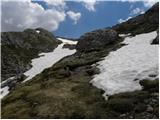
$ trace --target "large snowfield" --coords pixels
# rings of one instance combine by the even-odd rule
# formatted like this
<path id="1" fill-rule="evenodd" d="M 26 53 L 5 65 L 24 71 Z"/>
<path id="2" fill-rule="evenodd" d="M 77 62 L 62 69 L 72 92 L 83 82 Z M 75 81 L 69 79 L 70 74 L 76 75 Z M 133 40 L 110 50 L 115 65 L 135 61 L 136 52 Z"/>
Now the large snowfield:
<path id="1" fill-rule="evenodd" d="M 157 78 L 158 78 L 158 70 L 159 62 L 158 58 L 159 54 L 158 55 L 159 49 L 159 45 L 150 45 L 153 40 L 157 35 L 156 31 L 154 32 L 137 35 L 134 37 L 126 37 L 124 41 L 121 43 L 125 44 L 127 44 L 116 51 L 110 52 L 110 54 L 104 58 L 105 59 L 99 62 L 98 63 L 98 68 L 100 69 L 101 73 L 94 76 L 94 77 L 91 82 L 93 85 L 100 89 L 102 89 L 106 92 L 102 95 L 107 99 L 107 95 L 112 95 L 118 93 L 130 91 L 141 90 L 142 88 L 139 83 L 140 80 L 146 79 L 153 80 Z M 156 75 L 156 77 L 149 77 L 149 75 Z"/>

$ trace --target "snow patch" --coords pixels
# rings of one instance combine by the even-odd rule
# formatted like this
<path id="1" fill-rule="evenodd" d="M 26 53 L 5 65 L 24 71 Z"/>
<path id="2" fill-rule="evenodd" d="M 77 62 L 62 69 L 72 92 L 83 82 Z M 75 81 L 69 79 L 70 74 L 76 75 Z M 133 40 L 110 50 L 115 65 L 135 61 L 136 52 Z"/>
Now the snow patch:
<path id="1" fill-rule="evenodd" d="M 127 37 L 131 35 L 131 33 L 127 33 L 129 34 L 119 34 L 119 37 Z"/>
<path id="2" fill-rule="evenodd" d="M 35 31 L 39 34 L 41 32 L 38 30 Z"/>
<path id="3" fill-rule="evenodd" d="M 6 83 L 11 81 L 15 79 L 15 76 L 11 77 L 1 82 L 1 86 L 3 84 L 7 84 Z"/>
<path id="4" fill-rule="evenodd" d="M 0 89 L 1 95 L 0 94 L 0 99 L 1 99 L 9 93 L 9 87 L 7 86 L 5 87 Z"/>
<path id="5" fill-rule="evenodd" d="M 98 68 L 100 69 L 101 73 L 94 76 L 94 77 L 91 81 L 91 83 L 95 86 L 100 89 L 103 89 L 105 92 L 103 96 L 107 97 L 105 96 L 112 95 L 118 93 L 130 91 L 141 90 L 142 88 L 139 83 L 139 81 L 145 79 L 149 78 L 151 80 L 158 78 L 158 64 L 159 66 L 158 59 L 158 53 L 159 45 L 151 45 L 150 42 L 157 36 L 157 32 L 156 31 L 154 32 L 137 35 L 134 37 L 126 37 L 124 41 L 121 43 L 126 44 L 126 45 L 116 51 L 111 52 L 103 61 L 98 62 Z M 154 75 L 157 77 L 150 76 L 148 75 Z"/>
<path id="6" fill-rule="evenodd" d="M 53 52 L 45 53 L 40 53 L 39 56 L 41 57 L 33 59 L 32 60 L 32 64 L 31 62 L 32 68 L 24 73 L 24 75 L 29 76 L 22 82 L 25 82 L 31 79 L 35 76 L 40 73 L 45 69 L 50 67 L 61 59 L 65 57 L 66 56 L 74 54 L 77 51 L 75 50 L 71 50 L 67 48 L 62 48 L 63 46 L 66 42 L 64 42 L 58 46 Z M 67 40 L 65 40 L 70 42 L 67 43 L 71 44 L 72 43 L 71 41 Z M 74 43 L 75 45 L 75 42 Z"/>
<path id="7" fill-rule="evenodd" d="M 74 41 L 61 38 L 56 38 L 60 40 L 65 44 L 69 44 L 76 45 L 78 41 Z"/>

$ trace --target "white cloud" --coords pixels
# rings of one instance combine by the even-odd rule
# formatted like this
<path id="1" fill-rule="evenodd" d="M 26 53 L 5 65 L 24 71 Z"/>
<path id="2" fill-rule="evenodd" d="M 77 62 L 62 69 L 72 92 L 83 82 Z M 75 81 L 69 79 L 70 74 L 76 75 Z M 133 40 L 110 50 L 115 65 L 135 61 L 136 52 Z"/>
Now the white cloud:
<path id="1" fill-rule="evenodd" d="M 150 7 L 155 4 L 155 3 L 159 1 L 160 0 L 118 0 L 116 1 L 129 2 L 143 2 L 144 6 L 146 7 Z"/>
<path id="2" fill-rule="evenodd" d="M 96 0 L 85 0 L 83 1 L 84 3 L 85 8 L 89 10 L 90 11 L 95 11 Z"/>
<path id="3" fill-rule="evenodd" d="M 144 12 L 144 10 L 139 8 L 136 8 L 132 10 L 130 14 L 131 15 L 143 14 Z"/>
<path id="4" fill-rule="evenodd" d="M 133 17 L 129 17 L 126 19 L 119 19 L 118 22 L 121 23 L 125 22 L 132 18 Z"/>
<path id="5" fill-rule="evenodd" d="M 76 13 L 72 11 L 68 11 L 67 14 L 74 22 L 74 24 L 77 24 L 77 22 L 81 17 L 81 13 L 79 12 Z"/>
<path id="6" fill-rule="evenodd" d="M 147 7 L 151 7 L 152 6 L 157 2 L 159 1 L 157 0 L 145 0 L 144 2 L 144 6 Z"/>
<path id="7" fill-rule="evenodd" d="M 2 6 L 2 21 L 1 19 L 2 24 L 1 25 L 2 31 L 21 31 L 27 28 L 33 28 L 42 27 L 50 31 L 54 31 L 54 30 L 58 29 L 59 23 L 65 20 L 66 15 L 64 11 L 62 9 L 61 11 L 54 9 L 49 9 L 45 10 L 42 6 L 37 3 L 33 3 L 29 0 L 25 0 L 25 1 L 4 1 L 1 2 Z"/>
<path id="8" fill-rule="evenodd" d="M 50 6 L 55 7 L 59 9 L 63 9 L 62 10 L 66 8 L 66 4 L 64 0 L 42 0 L 45 2 Z"/>
<path id="9" fill-rule="evenodd" d="M 82 3 L 82 4 L 87 10 L 91 11 L 95 11 L 95 9 L 96 11 L 95 6 L 98 2 L 98 0 L 74 0 L 74 2 L 78 2 Z"/>

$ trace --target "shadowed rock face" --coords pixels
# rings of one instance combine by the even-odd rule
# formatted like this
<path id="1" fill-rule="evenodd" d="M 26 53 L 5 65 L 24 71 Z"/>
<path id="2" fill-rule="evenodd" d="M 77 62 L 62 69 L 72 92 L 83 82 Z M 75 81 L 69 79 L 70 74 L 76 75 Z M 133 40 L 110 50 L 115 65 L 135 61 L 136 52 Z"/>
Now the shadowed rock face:
<path id="1" fill-rule="evenodd" d="M 120 24 L 118 24 L 114 26 L 113 25 L 113 29 L 117 31 L 119 33 L 131 33 L 132 35 L 144 33 L 150 32 L 156 29 L 158 29 L 159 25 L 159 3 L 156 3 L 154 6 L 147 11 L 146 10 L 145 14 L 142 14 L 127 21 Z"/>
<path id="2" fill-rule="evenodd" d="M 80 37 L 79 41 L 76 47 L 77 50 L 83 52 L 88 52 L 90 51 L 103 49 L 105 47 L 109 44 L 111 44 L 115 42 L 119 38 L 117 32 L 115 30 L 109 29 L 101 29 L 99 30 L 98 30 L 87 33 Z"/>
<path id="3" fill-rule="evenodd" d="M 3 32 L 1 35 L 1 40 L 2 46 L 1 44 L 2 56 L 2 80 L 3 80 L 16 75 L 22 74 L 23 72 L 31 67 L 30 65 L 31 59 L 38 56 L 38 53 L 43 52 L 47 52 L 51 51 L 58 46 L 58 43 L 55 37 L 49 32 L 41 28 L 36 28 L 38 29 L 27 29 L 22 32 Z"/>

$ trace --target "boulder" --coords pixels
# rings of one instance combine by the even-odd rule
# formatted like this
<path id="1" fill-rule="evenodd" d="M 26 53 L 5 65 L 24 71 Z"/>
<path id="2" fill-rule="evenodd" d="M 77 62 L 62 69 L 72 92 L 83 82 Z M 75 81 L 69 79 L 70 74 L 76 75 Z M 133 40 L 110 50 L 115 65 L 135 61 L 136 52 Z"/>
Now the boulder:
<path id="1" fill-rule="evenodd" d="M 75 49 L 76 45 L 69 44 L 65 44 L 64 43 L 63 48 L 67 48 L 71 50 Z"/>
<path id="2" fill-rule="evenodd" d="M 77 44 L 76 49 L 81 52 L 87 52 L 91 51 L 98 50 L 102 49 L 108 45 L 113 43 L 118 40 L 119 37 L 116 31 L 112 29 L 108 28 L 106 29 L 102 29 L 94 31 L 87 33 L 80 37 L 79 42 Z"/>
<path id="3" fill-rule="evenodd" d="M 159 90 L 159 80 L 157 79 L 155 80 L 142 80 L 139 82 L 142 87 L 143 85 L 143 89 L 147 91 L 158 92 Z"/>
<path id="4" fill-rule="evenodd" d="M 69 69 L 69 67 L 64 67 L 64 68 L 59 70 L 58 72 L 58 76 L 59 75 L 62 77 L 68 77 L 72 74 L 71 73 Z"/>
<path id="5" fill-rule="evenodd" d="M 138 103 L 135 108 L 135 112 L 138 113 L 144 112 L 147 108 L 147 106 L 143 103 Z"/>

